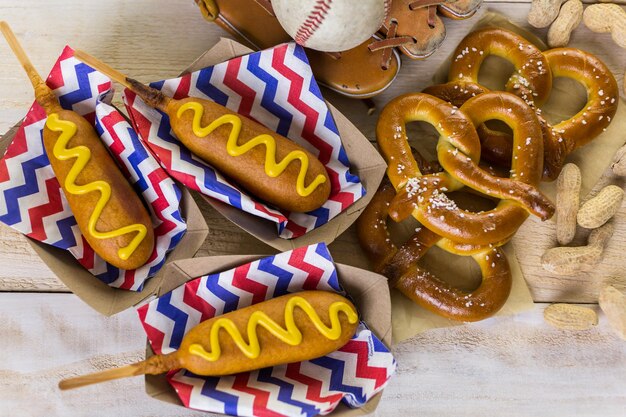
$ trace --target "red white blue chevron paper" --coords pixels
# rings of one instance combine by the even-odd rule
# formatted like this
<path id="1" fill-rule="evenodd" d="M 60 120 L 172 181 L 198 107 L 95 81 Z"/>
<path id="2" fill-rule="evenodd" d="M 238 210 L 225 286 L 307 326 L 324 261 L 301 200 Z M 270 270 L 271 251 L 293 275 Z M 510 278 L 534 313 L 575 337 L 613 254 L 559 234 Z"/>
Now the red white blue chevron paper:
<path id="1" fill-rule="evenodd" d="M 201 377 L 184 370 L 172 371 L 166 376 L 185 406 L 194 409 L 240 416 L 310 416 L 330 413 L 341 401 L 351 407 L 362 406 L 386 385 L 396 368 L 395 359 L 382 342 L 361 322 L 356 334 L 344 347 L 326 356 L 312 360 L 284 365 L 224 377 Z M 172 352 L 178 348 L 186 332 L 204 320 L 269 299 L 289 293 L 314 289 L 339 292 L 345 294 L 339 284 L 335 267 L 325 244 L 321 243 L 271 256 L 227 271 L 197 278 L 139 308 L 138 313 L 153 350 L 159 354 Z"/>
<path id="2" fill-rule="evenodd" d="M 303 49 L 293 42 L 262 51 L 243 56 L 173 79 L 155 82 L 150 85 L 177 99 L 192 96 L 212 100 L 238 113 L 249 117 L 301 145 L 318 157 L 325 166 L 331 180 L 331 197 L 320 209 L 306 213 L 293 213 L 281 212 L 260 203 L 228 181 L 213 168 L 196 157 L 172 135 L 168 116 L 148 106 L 132 92 L 125 90 L 124 99 L 135 128 L 171 176 L 190 188 L 264 219 L 276 222 L 280 237 L 287 239 L 298 237 L 326 223 L 346 209 L 366 193 L 358 177 L 349 172 L 350 165 L 334 121 L 315 80 Z"/>
<path id="3" fill-rule="evenodd" d="M 59 99 L 63 108 L 72 109 L 91 121 L 104 142 L 135 189 L 143 198 L 151 213 L 156 237 L 155 249 L 147 264 L 137 270 L 121 270 L 107 263 L 95 253 L 83 238 L 51 167 L 43 146 L 42 133 L 46 118 L 44 110 L 35 102 L 30 109 L 0 163 L 0 221 L 34 239 L 69 251 L 87 269 L 102 281 L 113 287 L 131 290 L 140 290 L 145 280 L 157 273 L 164 263 L 166 254 L 176 246 L 186 231 L 186 225 L 179 210 L 181 195 L 180 190 L 142 143 L 135 132 L 119 112 L 107 103 L 113 95 L 110 79 L 74 58 L 72 49 L 66 46 L 51 72 L 46 82 Z"/>

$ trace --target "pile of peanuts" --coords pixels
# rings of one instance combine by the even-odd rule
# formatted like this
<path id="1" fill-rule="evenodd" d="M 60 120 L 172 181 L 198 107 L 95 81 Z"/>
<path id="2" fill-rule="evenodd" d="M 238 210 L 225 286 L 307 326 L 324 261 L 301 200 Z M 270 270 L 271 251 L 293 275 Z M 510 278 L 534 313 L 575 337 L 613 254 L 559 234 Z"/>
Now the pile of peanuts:
<path id="1" fill-rule="evenodd" d="M 576 247 L 561 246 L 549 249 L 544 254 L 541 261 L 544 269 L 558 275 L 568 275 L 592 268 L 601 260 L 604 249 L 614 231 L 614 225 L 610 221 L 620 208 L 625 193 L 620 186 L 610 185 L 603 188 L 598 194 L 579 206 L 581 181 L 581 174 L 579 168 L 575 165 L 570 163 L 564 167 L 557 181 L 556 215 L 557 227 L 557 240 L 560 245 L 568 245 L 574 237 L 577 225 L 587 229 L 593 229 L 588 239 L 588 245 Z"/>
<path id="2" fill-rule="evenodd" d="M 567 46 L 572 31 L 577 28 L 582 21 L 591 31 L 599 33 L 611 33 L 614 40 L 621 48 L 626 48 L 626 12 L 620 5 L 607 3 L 590 5 L 583 12 L 583 3 L 579 0 L 533 0 L 527 21 L 534 27 L 543 28 L 550 26 L 547 37 L 548 44 L 551 48 Z"/>
<path id="3" fill-rule="evenodd" d="M 592 198 L 580 205 L 581 172 L 575 164 L 566 164 L 557 181 L 556 219 L 557 223 L 557 240 L 560 245 L 567 245 L 573 240 L 577 226 L 592 230 L 586 246 L 574 247 L 563 246 L 547 249 L 542 258 L 543 268 L 557 275 L 568 275 L 591 268 L 601 260 L 605 246 L 613 233 L 614 227 L 611 220 L 620 208 L 624 197 L 624 190 L 616 185 L 608 185 L 603 188 Z M 544 319 L 553 326 L 563 330 L 585 330 L 598 324 L 597 312 L 587 307 L 559 303 L 548 306 L 544 312 Z M 610 325 L 619 337 L 626 340 L 626 296 L 611 285 L 605 285 L 600 292 L 598 302 Z M 626 144 L 615 153 L 611 169 L 616 176 L 626 176 Z"/>
<path id="4" fill-rule="evenodd" d="M 542 266 L 548 271 L 558 275 L 568 275 L 582 271 L 586 268 L 591 268 L 601 260 L 603 250 L 613 233 L 614 226 L 610 221 L 621 207 L 624 196 L 624 190 L 616 185 L 609 185 L 600 190 L 597 195 L 580 205 L 581 172 L 575 164 L 565 164 L 557 180 L 556 215 L 556 230 L 557 240 L 560 245 L 568 245 L 573 239 L 576 231 L 577 225 L 587 229 L 593 229 L 588 239 L 588 246 L 572 247 L 561 246 L 549 249 L 544 254 L 542 258 Z M 616 151 L 611 167 L 614 174 L 621 177 L 626 176 L 626 144 Z"/>
<path id="5" fill-rule="evenodd" d="M 601 260 L 603 252 L 614 231 L 614 226 L 610 220 L 621 207 L 624 196 L 624 190 L 616 185 L 607 185 L 594 197 L 580 205 L 581 172 L 575 164 L 566 164 L 557 181 L 556 217 L 557 221 L 557 240 L 560 245 L 568 245 L 574 237 L 577 226 L 593 230 L 589 236 L 587 245 L 579 247 L 560 246 L 547 250 L 542 257 L 542 266 L 547 270 L 558 275 L 569 275 L 591 268 Z M 533 0 L 528 19 L 529 23 L 538 28 L 550 27 L 547 36 L 547 43 L 552 48 L 566 46 L 569 42 L 572 31 L 580 25 L 581 21 L 592 31 L 598 33 L 610 33 L 615 43 L 621 47 L 626 49 L 626 10 L 617 4 L 593 4 L 584 9 L 581 0 Z M 595 311 L 587 307 L 559 303 L 550 305 L 544 312 L 544 319 L 553 326 L 563 330 L 584 330 L 590 328 L 599 322 Z M 598 302 L 610 325 L 619 337 L 626 340 L 626 296 L 611 285 L 606 285 L 600 292 Z M 626 144 L 616 152 L 612 166 L 613 173 L 618 176 L 626 177 Z M 626 76 L 624 82 L 624 90 L 626 94 Z"/>

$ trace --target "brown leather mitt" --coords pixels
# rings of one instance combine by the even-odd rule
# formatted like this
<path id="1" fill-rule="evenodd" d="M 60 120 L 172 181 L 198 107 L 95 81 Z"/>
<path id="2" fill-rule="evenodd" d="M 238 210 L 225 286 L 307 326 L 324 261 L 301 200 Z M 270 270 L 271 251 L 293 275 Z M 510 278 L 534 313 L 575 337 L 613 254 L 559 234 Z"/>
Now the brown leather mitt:
<path id="1" fill-rule="evenodd" d="M 376 50 L 392 47 L 396 47 L 407 56 L 412 59 L 423 59 L 433 54 L 444 41 L 446 34 L 445 26 L 437 14 L 437 4 L 441 3 L 441 0 L 393 0 L 388 14 L 380 30 L 381 35 L 384 39 L 371 45 L 369 49 Z"/>
<path id="2" fill-rule="evenodd" d="M 381 40 L 374 37 L 366 42 L 350 50 L 339 53 L 326 53 L 305 48 L 315 77 L 320 84 L 343 95 L 354 98 L 367 98 L 375 96 L 386 89 L 394 80 L 400 68 L 400 58 L 396 51 L 391 48 L 372 49 L 370 45 Z M 205 18 L 216 23 L 242 43 L 256 50 L 266 49 L 292 40 L 275 17 L 269 0 L 195 0 Z"/>
<path id="3" fill-rule="evenodd" d="M 480 7 L 483 1 L 484 0 L 458 0 L 451 2 L 445 2 L 438 5 L 438 10 L 440 14 L 446 17 L 453 19 L 466 19 L 472 17 Z"/>

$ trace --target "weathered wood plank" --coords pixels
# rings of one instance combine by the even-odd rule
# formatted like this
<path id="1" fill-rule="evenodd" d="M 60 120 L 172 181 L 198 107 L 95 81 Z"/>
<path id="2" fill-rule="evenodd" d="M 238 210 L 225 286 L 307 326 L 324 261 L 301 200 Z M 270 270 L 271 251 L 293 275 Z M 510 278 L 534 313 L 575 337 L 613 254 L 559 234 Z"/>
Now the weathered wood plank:
<path id="1" fill-rule="evenodd" d="M 145 338 L 139 321 L 134 311 L 130 310 L 112 318 L 103 317 L 73 295 L 66 294 L 0 293 L 0 336 L 3 340 L 0 350 L 0 415 L 38 416 L 42 415 L 61 416 L 196 416 L 207 415 L 151 400 L 145 393 L 141 378 L 114 381 L 109 384 L 74 391 L 62 392 L 57 388 L 58 381 L 63 377 L 92 372 L 129 363 L 143 359 L 145 350 Z"/>
<path id="2" fill-rule="evenodd" d="M 605 317 L 600 315 L 599 327 L 583 332 L 566 332 L 551 328 L 543 321 L 542 312 L 547 305 L 537 305 L 533 311 L 512 317 L 495 318 L 471 325 L 429 331 L 417 336 L 394 350 L 399 364 L 399 374 L 383 397 L 384 410 L 375 415 L 392 415 L 465 416 L 530 416 L 576 415 L 581 416 L 622 416 L 626 407 L 626 392 L 623 388 L 623 378 L 626 365 L 626 345 L 608 330 Z"/>
<path id="3" fill-rule="evenodd" d="M 385 392 L 376 416 L 420 415 L 449 416 L 581 415 L 621 416 L 626 405 L 623 377 L 626 366 L 626 345 L 611 333 L 602 314 L 597 328 L 582 332 L 562 332 L 549 327 L 542 319 L 543 305 L 538 304 L 534 310 L 512 317 L 493 318 L 480 323 L 428 331 L 393 349 L 400 367 Z M 7 343 L 0 344 L 0 415 L 157 416 L 161 417 L 206 415 L 161 403 L 144 394 L 142 378 L 126 379 L 67 392 L 59 392 L 55 386 L 61 378 L 125 364 L 142 359 L 145 339 L 135 312 L 130 310 L 110 318 L 99 315 L 71 294 L 0 293 L 0 334 Z"/>
<path id="4" fill-rule="evenodd" d="M 32 248 L 25 237 L 4 224 L 0 223 L 0 291 L 67 291 L 67 289 L 42 261 Z"/>

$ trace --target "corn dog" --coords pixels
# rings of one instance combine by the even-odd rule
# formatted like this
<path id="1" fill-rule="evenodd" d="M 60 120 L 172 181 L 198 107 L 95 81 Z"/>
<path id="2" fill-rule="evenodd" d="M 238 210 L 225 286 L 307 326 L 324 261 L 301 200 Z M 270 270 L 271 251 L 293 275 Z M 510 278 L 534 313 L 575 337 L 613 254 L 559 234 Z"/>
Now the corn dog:
<path id="1" fill-rule="evenodd" d="M 196 155 L 216 168 L 256 196 L 281 209 L 298 212 L 306 212 L 319 208 L 330 196 L 330 182 L 324 166 L 315 156 L 292 141 L 250 119 L 211 101 L 193 97 L 178 100 L 165 96 L 159 91 L 125 76 L 82 51 L 76 51 L 76 57 L 124 85 L 139 96 L 149 105 L 167 114 L 173 131 L 177 138 Z"/>
<path id="2" fill-rule="evenodd" d="M 358 324 L 358 315 L 354 306 L 350 301 L 338 294 L 324 291 L 304 291 L 279 297 L 206 320 L 192 328 L 184 337 L 178 350 L 164 355 L 156 355 L 137 363 L 93 374 L 62 380 L 59 384 L 60 389 L 69 389 L 120 378 L 145 374 L 159 374 L 174 369 L 184 368 L 198 375 L 217 376 L 232 374 L 288 363 L 303 361 L 323 356 L 340 348 L 347 343 L 356 331 Z"/>
<path id="3" fill-rule="evenodd" d="M 37 73 L 6 22 L 0 22 L 0 29 L 26 72 L 34 88 L 36 101 L 46 111 L 47 117 L 43 133 L 44 146 L 52 168 L 61 186 L 81 232 L 94 251 L 110 264 L 122 269 L 135 269 L 145 264 L 152 253 L 154 245 L 154 233 L 150 216 L 140 199 L 120 171 L 91 124 L 78 114 L 72 111 L 63 109 L 54 94 Z"/>

